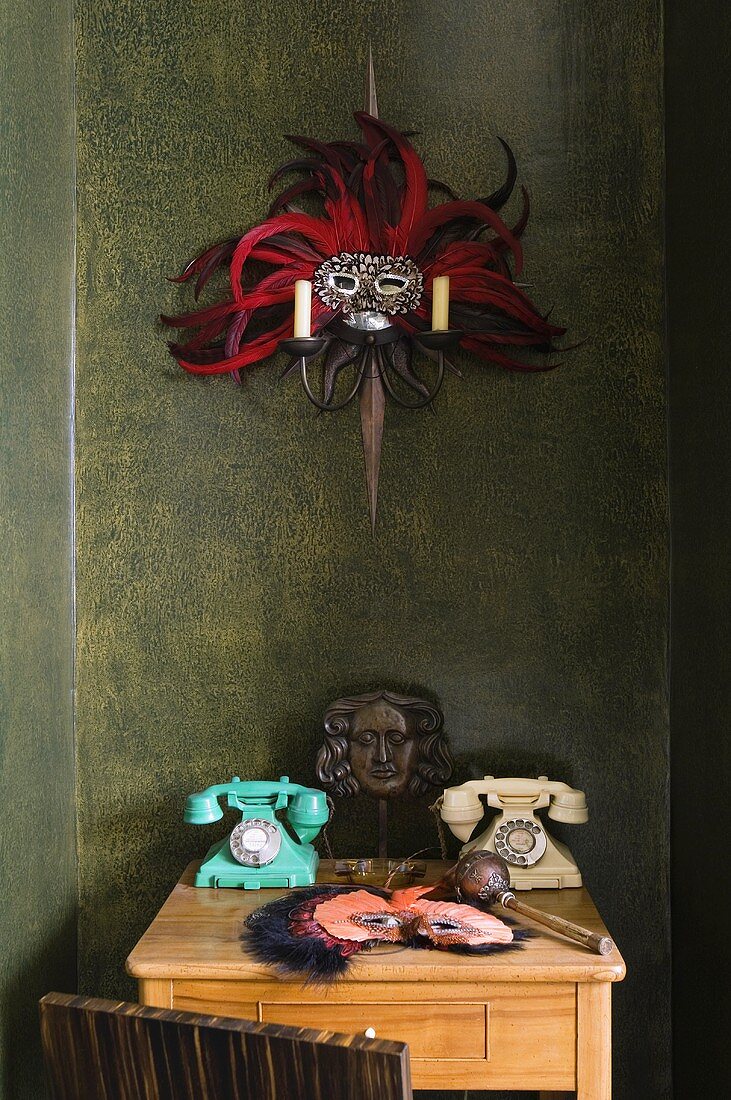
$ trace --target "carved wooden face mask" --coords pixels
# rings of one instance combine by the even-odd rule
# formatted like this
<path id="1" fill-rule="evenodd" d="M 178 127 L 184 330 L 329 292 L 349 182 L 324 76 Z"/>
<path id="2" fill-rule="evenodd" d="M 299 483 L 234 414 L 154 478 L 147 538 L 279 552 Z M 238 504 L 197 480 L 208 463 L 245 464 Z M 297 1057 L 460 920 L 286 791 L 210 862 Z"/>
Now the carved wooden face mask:
<path id="1" fill-rule="evenodd" d="M 417 797 L 444 786 L 451 774 L 452 758 L 444 733 L 442 712 L 427 700 L 402 696 L 386 691 L 377 691 L 359 696 L 339 699 L 330 706 L 325 715 L 325 738 L 317 756 L 316 768 L 320 783 L 335 795 L 351 796 L 363 793 L 375 799 L 394 799 L 407 795 Z"/>
<path id="2" fill-rule="evenodd" d="M 419 756 L 418 737 L 413 716 L 380 701 L 363 707 L 354 714 L 350 727 L 349 758 L 352 773 L 364 793 L 375 798 L 396 798 L 406 793 Z"/>

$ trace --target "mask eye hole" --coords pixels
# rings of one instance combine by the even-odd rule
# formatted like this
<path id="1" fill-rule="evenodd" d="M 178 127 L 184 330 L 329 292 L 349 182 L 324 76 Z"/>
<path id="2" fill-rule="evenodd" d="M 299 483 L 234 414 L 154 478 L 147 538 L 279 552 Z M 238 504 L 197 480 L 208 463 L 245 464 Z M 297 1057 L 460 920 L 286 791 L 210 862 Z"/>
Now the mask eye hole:
<path id="1" fill-rule="evenodd" d="M 344 295 L 351 296 L 356 293 L 359 283 L 358 279 L 355 275 L 344 273 L 333 273 L 328 276 L 328 282 L 331 288 Z"/>
<path id="2" fill-rule="evenodd" d="M 383 273 L 376 278 L 375 282 L 379 293 L 385 297 L 393 297 L 400 293 L 409 283 L 409 279 L 405 276 L 392 273 Z"/>

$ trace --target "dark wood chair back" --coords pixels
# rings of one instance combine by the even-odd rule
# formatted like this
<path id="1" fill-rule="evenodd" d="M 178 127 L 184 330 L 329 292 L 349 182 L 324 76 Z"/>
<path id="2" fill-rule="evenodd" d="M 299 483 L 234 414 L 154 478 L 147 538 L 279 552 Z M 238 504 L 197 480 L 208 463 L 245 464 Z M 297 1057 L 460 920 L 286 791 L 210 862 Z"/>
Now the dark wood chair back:
<path id="1" fill-rule="evenodd" d="M 334 1033 L 146 1007 L 128 1003 L 50 993 L 40 1001 L 41 1035 L 51 1100 L 412 1100 L 408 1047 L 402 1043 Z"/>

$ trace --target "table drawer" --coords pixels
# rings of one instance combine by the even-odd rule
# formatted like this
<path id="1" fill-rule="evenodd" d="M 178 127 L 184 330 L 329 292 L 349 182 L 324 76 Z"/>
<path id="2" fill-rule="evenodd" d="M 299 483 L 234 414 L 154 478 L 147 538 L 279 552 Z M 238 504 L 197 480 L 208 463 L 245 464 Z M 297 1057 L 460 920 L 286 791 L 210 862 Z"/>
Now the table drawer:
<path id="1" fill-rule="evenodd" d="M 484 983 L 336 982 L 325 990 L 308 988 L 300 982 L 180 979 L 172 981 L 172 1007 L 195 1012 L 252 1019 L 344 1033 L 363 1032 L 371 1026 L 379 1037 L 409 1043 L 414 1087 L 418 1089 L 504 1089 L 567 1090 L 576 1088 L 576 986 L 572 983 Z"/>
<path id="2" fill-rule="evenodd" d="M 461 1059 L 485 1060 L 487 1048 L 487 1017 L 485 1004 L 457 1003 L 446 1004 L 418 1002 L 384 1003 L 344 1003 L 336 1004 L 299 1002 L 295 1003 L 261 1003 L 261 1018 L 265 1022 L 349 1033 L 363 1032 L 368 1028 L 373 1028 L 378 1038 L 408 1042 L 412 1058 Z"/>

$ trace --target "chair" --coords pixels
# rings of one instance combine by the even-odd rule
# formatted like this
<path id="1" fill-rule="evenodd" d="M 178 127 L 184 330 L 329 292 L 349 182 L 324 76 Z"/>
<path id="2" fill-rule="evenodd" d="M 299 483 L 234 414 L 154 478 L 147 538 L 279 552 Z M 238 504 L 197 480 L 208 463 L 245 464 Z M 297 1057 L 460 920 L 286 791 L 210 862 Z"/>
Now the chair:
<path id="1" fill-rule="evenodd" d="M 41 1036 L 51 1100 L 412 1100 L 408 1047 L 402 1043 L 328 1032 L 147 1007 L 129 1003 L 50 993 L 40 1001 Z"/>

